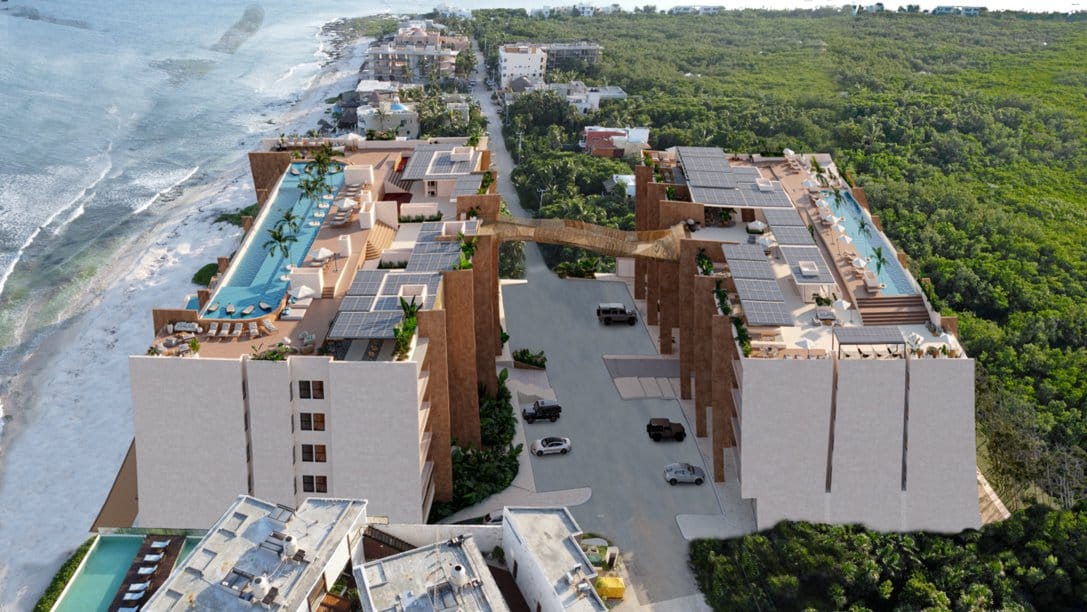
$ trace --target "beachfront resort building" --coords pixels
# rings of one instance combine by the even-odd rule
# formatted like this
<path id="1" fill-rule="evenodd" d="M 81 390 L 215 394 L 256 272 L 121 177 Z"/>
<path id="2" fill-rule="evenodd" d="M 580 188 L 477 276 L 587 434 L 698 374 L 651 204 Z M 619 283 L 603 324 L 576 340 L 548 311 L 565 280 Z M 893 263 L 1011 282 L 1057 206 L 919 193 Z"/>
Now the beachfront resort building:
<path id="1" fill-rule="evenodd" d="M 501 45 L 498 52 L 499 62 L 500 89 L 508 89 L 514 80 L 520 77 L 542 80 L 546 72 L 547 62 L 547 54 L 543 47 L 537 44 L 522 43 L 518 44 Z"/>
<path id="2" fill-rule="evenodd" d="M 478 385 L 495 390 L 495 355 L 501 351 L 498 315 L 497 244 L 493 236 L 477 236 L 473 269 L 464 269 L 459 236 L 475 237 L 479 223 L 467 211 L 497 215 L 499 200 L 492 181 L 483 185 L 490 152 L 467 145 L 465 137 L 414 141 L 364 141 L 350 138 L 336 141 L 343 150 L 325 178 L 326 194 L 307 194 L 300 189 L 309 162 L 291 160 L 296 149 L 308 158 L 317 143 L 301 147 L 270 143 L 249 156 L 260 212 L 245 222 L 245 237 L 233 258 L 219 258 L 220 271 L 210 285 L 179 307 L 153 310 L 153 341 L 147 355 L 130 357 L 140 525 L 207 528 L 234 496 L 244 492 L 292 507 L 311 496 L 368 497 L 370 512 L 400 522 L 424 522 L 434 501 L 452 497 L 450 438 L 479 445 Z"/>
<path id="3" fill-rule="evenodd" d="M 411 21 L 402 24 L 391 40 L 379 41 L 370 46 L 368 55 L 369 71 L 372 78 L 380 80 L 425 81 L 435 78 L 449 78 L 455 75 L 457 56 L 469 47 L 469 41 L 464 35 L 444 35 L 444 26 L 426 21 Z"/>
<path id="4" fill-rule="evenodd" d="M 634 261 L 634 297 L 646 300 L 646 322 L 656 330 L 661 354 L 680 353 L 680 396 L 694 401 L 696 435 L 712 448 L 714 480 L 738 479 L 742 497 L 753 500 L 759 530 L 784 519 L 863 524 L 882 530 L 927 530 L 951 532 L 980 525 L 974 433 L 974 361 L 967 356 L 957 338 L 957 319 L 935 312 L 906 266 L 907 261 L 882 231 L 879 217 L 868 210 L 862 189 L 852 189 L 840 177 L 829 155 L 773 157 L 733 156 L 713 148 L 683 147 L 646 153 L 647 164 L 636 168 L 636 225 L 641 231 L 684 225 L 690 233 L 682 242 L 678 261 Z"/>

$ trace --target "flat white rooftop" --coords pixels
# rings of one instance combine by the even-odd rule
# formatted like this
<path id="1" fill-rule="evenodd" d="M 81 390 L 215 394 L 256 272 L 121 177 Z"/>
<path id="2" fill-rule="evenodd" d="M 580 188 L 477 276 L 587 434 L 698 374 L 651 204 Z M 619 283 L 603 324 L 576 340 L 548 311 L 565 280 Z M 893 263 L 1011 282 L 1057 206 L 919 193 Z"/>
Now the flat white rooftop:
<path id="1" fill-rule="evenodd" d="M 534 554 L 549 583 L 566 610 L 583 611 L 602 611 L 608 609 L 593 588 L 587 593 L 581 593 L 577 587 L 579 579 L 591 579 L 596 576 L 595 569 L 575 538 L 582 532 L 567 508 L 541 508 L 505 507 L 504 517 L 517 538 Z M 572 586 L 566 576 L 575 570 L 575 580 Z"/>
<path id="2" fill-rule="evenodd" d="M 367 563 L 363 567 L 365 590 L 360 584 L 360 594 L 367 590 L 369 597 L 362 600 L 363 609 L 368 612 L 392 612 L 396 611 L 429 612 L 452 610 L 468 612 L 505 612 L 509 610 L 473 538 L 468 534 Z"/>
<path id="3" fill-rule="evenodd" d="M 262 601 L 269 610 L 296 610 L 303 604 L 337 548 L 365 523 L 366 501 L 328 498 L 309 498 L 296 510 L 242 495 L 204 537 L 183 565 L 175 570 L 143 609 L 148 610 L 229 610 L 250 611 Z M 268 589 L 262 589 L 257 579 L 267 580 Z"/>

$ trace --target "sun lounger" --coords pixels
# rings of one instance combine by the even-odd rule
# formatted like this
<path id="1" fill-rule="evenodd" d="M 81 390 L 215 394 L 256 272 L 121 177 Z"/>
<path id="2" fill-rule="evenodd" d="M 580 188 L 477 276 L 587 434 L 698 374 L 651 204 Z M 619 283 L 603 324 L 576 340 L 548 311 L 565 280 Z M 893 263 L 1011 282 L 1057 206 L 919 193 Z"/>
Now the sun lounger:
<path id="1" fill-rule="evenodd" d="M 261 336 L 258 328 L 256 321 L 252 321 L 247 323 L 247 331 L 249 336 L 253 338 Z"/>
<path id="2" fill-rule="evenodd" d="M 292 306 L 281 315 L 281 319 L 287 321 L 293 321 L 302 320 L 307 312 L 307 308 L 301 308 Z"/>
<path id="3" fill-rule="evenodd" d="M 158 569 L 158 565 L 153 566 L 145 567 L 140 567 L 137 572 L 138 575 L 151 575 L 155 573 Z"/>
<path id="4" fill-rule="evenodd" d="M 150 587 L 151 581 L 146 581 L 142 583 L 133 584 L 129 585 L 127 591 L 132 592 L 143 591 Z"/>
<path id="5" fill-rule="evenodd" d="M 272 306 L 263 301 L 258 304 L 258 305 L 262 310 L 266 311 L 270 311 L 272 308 Z"/>
<path id="6" fill-rule="evenodd" d="M 263 326 L 269 333 L 273 333 L 277 331 L 277 329 L 274 325 L 270 320 L 264 319 L 266 320 L 262 320 Z"/>
<path id="7" fill-rule="evenodd" d="M 219 310 L 220 306 L 219 302 L 215 302 L 208 307 L 207 312 L 209 314 L 213 313 Z"/>
<path id="8" fill-rule="evenodd" d="M 219 322 L 212 322 L 209 326 L 207 335 L 210 337 L 214 337 L 218 334 Z"/>
<path id="9" fill-rule="evenodd" d="M 307 308 L 312 302 L 313 297 L 308 297 L 297 300 L 291 305 L 292 309 L 303 309 Z"/>
<path id="10" fill-rule="evenodd" d="M 234 314 L 236 310 L 235 306 L 231 303 L 226 306 L 226 310 L 225 311 L 228 315 L 232 315 Z"/>
<path id="11" fill-rule="evenodd" d="M 124 595 L 123 600 L 128 601 L 136 601 L 140 599 L 145 595 L 145 591 L 138 591 L 140 592 L 127 593 Z"/>
<path id="12" fill-rule="evenodd" d="M 133 606 L 129 607 L 121 607 L 117 608 L 117 612 L 139 612 L 139 606 Z"/>
<path id="13" fill-rule="evenodd" d="M 242 310 L 240 314 L 243 316 L 247 316 L 249 315 L 254 311 L 255 307 L 252 305 L 248 305 Z"/>
<path id="14" fill-rule="evenodd" d="M 235 338 L 240 337 L 243 331 L 243 323 L 239 322 L 239 323 L 234 324 L 233 330 L 230 335 Z"/>
<path id="15" fill-rule="evenodd" d="M 156 563 L 162 560 L 164 553 L 160 553 L 150 554 L 145 555 L 142 562 L 151 563 Z"/>
<path id="16" fill-rule="evenodd" d="M 223 322 L 218 335 L 221 338 L 229 336 L 231 327 L 231 324 L 228 322 Z"/>

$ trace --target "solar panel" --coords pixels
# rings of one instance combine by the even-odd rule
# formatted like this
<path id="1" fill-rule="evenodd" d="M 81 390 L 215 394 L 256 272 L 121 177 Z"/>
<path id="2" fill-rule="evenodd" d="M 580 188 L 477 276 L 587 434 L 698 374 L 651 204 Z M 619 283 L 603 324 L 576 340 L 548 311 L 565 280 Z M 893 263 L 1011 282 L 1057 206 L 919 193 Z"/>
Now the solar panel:
<path id="1" fill-rule="evenodd" d="M 381 296 L 383 297 L 378 297 L 374 303 L 372 310 L 375 312 L 384 311 L 402 311 L 398 296 Z"/>
<path id="2" fill-rule="evenodd" d="M 748 244 L 723 244 L 722 248 L 726 261 L 730 262 L 746 260 L 749 261 L 768 261 L 763 246 Z"/>
<path id="3" fill-rule="evenodd" d="M 764 257 L 763 261 L 758 261 L 742 260 L 729 262 L 729 270 L 734 278 L 745 278 L 763 280 L 776 280 L 776 275 L 770 263 Z"/>
<path id="4" fill-rule="evenodd" d="M 724 157 L 724 153 L 721 149 L 714 147 L 702 147 L 682 146 L 676 148 L 677 155 L 682 158 L 711 157 Z"/>
<path id="5" fill-rule="evenodd" d="M 819 248 L 815 246 L 783 246 L 779 248 L 788 263 L 793 276 L 798 284 L 813 284 L 834 285 L 836 281 Z M 811 264 L 815 265 L 814 269 L 808 269 Z"/>
<path id="6" fill-rule="evenodd" d="M 727 172 L 699 170 L 686 170 L 685 174 L 687 179 L 687 183 L 692 186 L 726 188 L 736 188 L 736 178 Z"/>
<path id="7" fill-rule="evenodd" d="M 712 187 L 690 186 L 692 201 L 712 206 L 719 206 L 745 208 L 792 208 L 792 204 L 787 195 L 781 188 L 779 183 L 772 183 L 776 186 L 770 191 L 760 191 L 754 183 L 737 183 L 737 187 L 733 189 L 727 189 Z"/>
<path id="8" fill-rule="evenodd" d="M 785 302 L 784 295 L 776 281 L 735 278 L 734 280 L 738 294 L 741 300 L 752 300 L 768 302 Z"/>
<path id="9" fill-rule="evenodd" d="M 398 310 L 394 312 L 340 312 L 337 316 L 328 335 L 329 338 L 344 339 L 352 339 L 373 338 L 390 339 L 394 338 L 393 328 L 402 320 L 402 313 Z"/>
<path id="10" fill-rule="evenodd" d="M 387 273 L 385 270 L 364 270 L 356 273 L 351 286 L 348 290 L 347 295 L 353 296 L 378 295 L 381 284 Z"/>
<path id="11" fill-rule="evenodd" d="M 383 296 L 394 296 L 398 294 L 400 289 L 403 285 L 413 285 L 422 284 L 427 286 L 427 292 L 432 295 L 436 293 L 441 280 L 440 274 L 436 272 L 427 272 L 423 273 L 406 273 L 390 274 L 382 293 Z"/>
<path id="12" fill-rule="evenodd" d="M 806 227 L 781 226 L 773 229 L 773 234 L 779 245 L 814 246 L 815 244 L 809 231 Z"/>
<path id="13" fill-rule="evenodd" d="M 895 326 L 881 325 L 868 327 L 843 327 L 835 328 L 834 332 L 839 344 L 903 344 L 905 341 L 900 329 Z"/>
<path id="14" fill-rule="evenodd" d="M 766 209 L 762 211 L 767 223 L 773 228 L 785 226 L 790 226 L 807 227 L 799 214 L 795 209 L 780 209 L 774 208 L 772 209 Z"/>
<path id="15" fill-rule="evenodd" d="M 786 307 L 784 302 L 766 302 L 754 300 L 745 300 L 741 298 L 741 304 L 748 326 L 790 326 L 795 323 L 791 313 Z"/>
<path id="16" fill-rule="evenodd" d="M 420 272 L 450 270 L 457 264 L 460 258 L 460 252 L 458 248 L 452 250 L 448 250 L 431 253 L 424 253 L 414 252 L 409 260 L 406 270 L 410 272 Z"/>
<path id="17" fill-rule="evenodd" d="M 340 312 L 365 312 L 370 311 L 375 300 L 374 296 L 355 296 L 347 295 L 342 301 L 340 305 Z"/>

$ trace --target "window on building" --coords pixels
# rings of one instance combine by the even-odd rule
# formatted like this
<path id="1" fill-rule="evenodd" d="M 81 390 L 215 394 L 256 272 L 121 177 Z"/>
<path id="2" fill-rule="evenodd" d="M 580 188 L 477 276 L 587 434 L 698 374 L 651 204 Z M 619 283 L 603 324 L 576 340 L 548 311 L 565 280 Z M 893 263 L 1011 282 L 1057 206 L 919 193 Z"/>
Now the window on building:
<path id="1" fill-rule="evenodd" d="M 325 413 L 304 413 L 300 413 L 300 429 L 304 431 L 325 431 Z"/>
<path id="2" fill-rule="evenodd" d="M 299 399 L 311 399 L 311 388 L 310 381 L 298 381 L 299 393 Z"/>
<path id="3" fill-rule="evenodd" d="M 299 394 L 299 399 L 324 399 L 324 394 L 323 381 L 316 380 L 314 381 L 303 380 L 298 382 Z"/>
<path id="4" fill-rule="evenodd" d="M 301 446 L 302 462 L 327 462 L 327 457 L 326 446 L 321 444 L 303 444 Z"/>
<path id="5" fill-rule="evenodd" d="M 302 475 L 303 492 L 310 493 L 328 493 L 327 480 L 327 476 L 321 475 Z"/>

